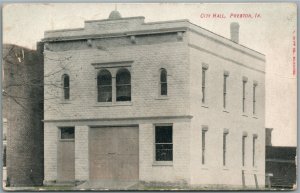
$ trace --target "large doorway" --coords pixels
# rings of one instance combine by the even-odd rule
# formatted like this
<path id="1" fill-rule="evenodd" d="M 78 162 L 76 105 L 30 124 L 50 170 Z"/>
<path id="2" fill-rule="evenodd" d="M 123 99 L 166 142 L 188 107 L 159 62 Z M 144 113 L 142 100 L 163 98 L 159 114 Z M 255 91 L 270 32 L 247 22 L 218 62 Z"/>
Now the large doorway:
<path id="1" fill-rule="evenodd" d="M 138 127 L 102 127 L 98 128 L 91 128 L 89 135 L 89 162 L 90 180 L 127 181 L 134 181 L 138 180 L 138 169 L 139 165 L 138 148 Z"/>

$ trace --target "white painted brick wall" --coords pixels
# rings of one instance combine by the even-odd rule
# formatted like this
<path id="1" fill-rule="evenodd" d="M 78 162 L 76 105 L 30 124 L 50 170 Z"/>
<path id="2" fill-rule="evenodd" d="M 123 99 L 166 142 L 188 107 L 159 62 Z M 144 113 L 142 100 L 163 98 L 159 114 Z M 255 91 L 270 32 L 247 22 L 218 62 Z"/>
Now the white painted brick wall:
<path id="1" fill-rule="evenodd" d="M 75 179 L 80 181 L 84 181 L 89 179 L 89 156 L 88 143 L 89 145 L 88 135 L 89 127 L 87 126 L 76 126 L 75 129 Z"/>
<path id="2" fill-rule="evenodd" d="M 245 170 L 245 177 L 246 185 L 255 187 L 254 174 L 257 174 L 258 184 L 263 189 L 265 182 L 265 127 L 264 123 L 265 119 L 265 74 L 245 67 L 232 62 L 196 49 L 191 47 L 189 48 L 191 77 L 191 114 L 193 117 L 191 125 L 192 132 L 191 139 L 192 143 L 191 156 L 191 166 L 192 184 L 224 184 L 238 186 L 242 186 L 242 170 Z M 217 43 L 195 34 L 191 33 L 189 37 L 191 43 L 215 53 L 223 57 L 227 57 L 254 68 L 262 70 L 263 62 L 249 57 L 237 51 L 231 50 L 227 47 L 219 45 Z M 201 165 L 202 149 L 201 135 L 202 125 L 208 125 L 208 130 L 206 133 L 206 165 Z M 210 66 L 206 72 L 206 104 L 202 105 L 202 63 L 206 63 Z M 248 77 L 246 89 L 246 116 L 242 116 L 242 76 Z M 227 102 L 226 113 L 223 109 L 223 75 L 225 70 L 230 72 L 227 81 Z M 229 129 L 229 133 L 227 136 L 227 166 L 223 168 L 223 128 Z M 246 166 L 242 168 L 242 134 L 245 130 L 248 134 L 246 141 Z M 256 159 L 257 167 L 252 167 L 252 145 L 253 133 L 258 135 L 256 147 Z M 253 80 L 258 82 L 256 93 L 256 115 L 252 115 Z"/>
<path id="3" fill-rule="evenodd" d="M 45 51 L 45 74 L 54 74 L 45 78 L 45 86 L 44 90 L 45 96 L 45 120 L 58 119 L 80 119 L 103 118 L 137 117 L 154 116 L 166 116 L 187 115 L 189 111 L 188 105 L 189 87 L 188 77 L 189 71 L 188 65 L 187 48 L 185 43 L 180 42 L 174 43 L 167 43 L 152 45 L 144 45 L 110 48 L 106 51 L 95 49 L 55 52 Z M 97 92 L 96 87 L 96 74 L 98 71 L 90 64 L 97 62 L 128 60 L 133 60 L 131 77 L 132 95 L 132 106 L 120 106 L 96 107 Z M 169 100 L 157 100 L 158 94 L 159 72 L 159 68 L 166 68 L 168 72 L 168 90 Z M 61 76 L 67 72 L 70 76 L 70 100 L 68 104 L 62 103 Z M 64 57 L 71 57 L 68 61 L 57 61 L 57 59 L 63 60 Z M 58 73 L 52 73 L 58 71 Z"/>
<path id="4" fill-rule="evenodd" d="M 50 124 L 45 123 L 44 126 L 44 177 L 44 182 L 57 180 L 57 154 L 58 134 L 58 128 Z"/>
<path id="5" fill-rule="evenodd" d="M 152 182 L 190 182 L 190 156 L 189 152 L 190 148 L 190 124 L 187 122 L 173 122 L 173 166 L 154 165 L 154 150 L 155 152 L 154 143 L 154 136 L 155 138 L 154 125 L 152 124 L 139 124 L 139 156 L 140 157 L 139 164 L 139 176 L 141 181 Z"/>

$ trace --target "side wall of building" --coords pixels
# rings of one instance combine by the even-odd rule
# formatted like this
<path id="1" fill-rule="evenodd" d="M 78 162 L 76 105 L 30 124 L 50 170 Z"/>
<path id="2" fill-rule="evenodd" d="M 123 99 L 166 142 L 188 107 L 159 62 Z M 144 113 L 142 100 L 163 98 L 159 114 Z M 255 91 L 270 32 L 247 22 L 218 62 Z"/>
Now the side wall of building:
<path id="1" fill-rule="evenodd" d="M 189 36 L 189 48 L 191 68 L 191 83 L 190 87 L 191 93 L 191 114 L 193 117 L 191 125 L 192 133 L 191 166 L 192 184 L 213 185 L 228 185 L 240 187 L 244 186 L 249 187 L 258 187 L 263 188 L 265 183 L 265 134 L 264 130 L 265 112 L 265 86 L 264 61 L 259 60 L 227 46 L 220 44 L 213 40 L 190 31 Z M 202 67 L 208 67 L 205 73 L 205 103 L 202 103 Z M 207 128 L 205 135 L 205 163 L 202 165 L 202 133 L 203 127 Z M 242 112 L 243 88 L 243 77 L 247 77 L 245 102 L 246 108 L 245 113 Z M 226 137 L 226 165 L 223 167 L 223 134 L 225 130 L 229 131 Z M 226 82 L 226 108 L 223 107 L 223 95 L 224 73 L 229 73 Z M 242 166 L 242 135 L 247 134 L 245 141 L 245 166 Z M 253 114 L 253 83 L 257 81 L 256 94 L 256 113 Z M 253 166 L 253 135 L 257 135 L 255 151 L 255 166 Z"/>

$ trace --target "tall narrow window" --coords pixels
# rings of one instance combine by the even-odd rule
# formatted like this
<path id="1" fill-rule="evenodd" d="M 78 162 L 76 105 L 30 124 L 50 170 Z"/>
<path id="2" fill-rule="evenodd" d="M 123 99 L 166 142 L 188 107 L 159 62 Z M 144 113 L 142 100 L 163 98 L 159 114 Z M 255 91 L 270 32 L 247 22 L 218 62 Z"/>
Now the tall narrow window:
<path id="1" fill-rule="evenodd" d="M 69 100 L 70 98 L 70 80 L 69 75 L 65 74 L 63 76 L 63 92 L 64 98 L 65 100 Z"/>
<path id="2" fill-rule="evenodd" d="M 205 103 L 206 99 L 206 72 L 207 68 L 203 67 L 202 68 L 202 103 Z"/>
<path id="3" fill-rule="evenodd" d="M 131 77 L 130 73 L 127 69 L 123 68 L 123 69 L 118 70 L 116 77 L 116 101 L 131 101 Z"/>
<path id="4" fill-rule="evenodd" d="M 156 126 L 155 129 L 155 160 L 158 161 L 172 161 L 173 159 L 173 139 L 172 135 L 173 131 L 171 124 L 170 126 Z"/>
<path id="5" fill-rule="evenodd" d="M 6 156 L 7 152 L 6 154 L 7 151 L 6 144 L 3 144 L 4 149 L 3 150 L 3 167 L 6 167 L 6 161 L 7 159 L 6 160 L 7 154 Z"/>
<path id="6" fill-rule="evenodd" d="M 252 163 L 253 167 L 257 166 L 256 165 L 256 144 L 257 136 L 255 133 L 253 136 L 253 143 L 252 152 L 253 150 L 252 154 L 253 152 Z"/>
<path id="7" fill-rule="evenodd" d="M 223 133 L 223 166 L 226 166 L 226 160 L 227 146 L 227 139 L 228 131 L 226 128 L 225 131 Z"/>
<path id="8" fill-rule="evenodd" d="M 254 83 L 253 86 L 253 113 L 255 116 L 256 112 L 256 91 L 257 83 Z"/>
<path id="9" fill-rule="evenodd" d="M 112 78 L 111 73 L 107 70 L 101 70 L 98 75 L 97 78 L 98 96 L 98 102 L 111 102 L 112 100 Z"/>
<path id="10" fill-rule="evenodd" d="M 167 71 L 165 69 L 161 69 L 160 72 L 160 95 L 167 95 L 168 90 L 167 86 L 168 88 L 167 83 Z"/>
<path id="11" fill-rule="evenodd" d="M 245 148 L 246 137 L 247 136 L 243 135 L 242 140 L 242 166 L 245 166 L 245 150 L 246 146 Z"/>
<path id="12" fill-rule="evenodd" d="M 227 80 L 229 73 L 228 72 L 224 72 L 223 81 L 223 108 L 226 109 L 226 104 L 227 100 L 226 102 L 227 88 Z"/>
<path id="13" fill-rule="evenodd" d="M 205 158 L 206 144 L 206 133 L 208 129 L 207 127 L 203 127 L 202 130 L 202 163 L 204 166 L 206 159 Z"/>
<path id="14" fill-rule="evenodd" d="M 247 78 L 245 77 L 243 77 L 243 86 L 242 90 L 243 88 L 242 93 L 242 110 L 244 114 L 246 110 L 246 88 Z"/>

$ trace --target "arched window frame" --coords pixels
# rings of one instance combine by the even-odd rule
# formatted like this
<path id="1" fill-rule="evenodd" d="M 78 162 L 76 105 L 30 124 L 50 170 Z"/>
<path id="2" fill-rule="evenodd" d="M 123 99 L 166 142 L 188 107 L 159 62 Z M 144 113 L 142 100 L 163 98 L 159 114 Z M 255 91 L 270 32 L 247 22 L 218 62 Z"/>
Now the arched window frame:
<path id="1" fill-rule="evenodd" d="M 126 68 L 119 68 L 116 74 L 116 101 L 118 102 L 127 101 L 131 101 L 131 71 Z M 125 82 L 118 82 L 119 78 L 121 75 L 121 73 L 128 73 L 129 77 L 129 81 Z M 128 92 L 127 96 L 120 96 L 120 94 L 122 91 L 127 90 L 124 92 Z M 120 98 L 123 97 L 125 98 Z"/>
<path id="2" fill-rule="evenodd" d="M 168 96 L 168 73 L 166 69 L 165 68 L 161 68 L 159 71 L 159 96 Z M 161 77 L 164 75 L 166 77 Z"/>
<path id="3" fill-rule="evenodd" d="M 97 102 L 112 102 L 112 75 L 110 71 L 106 69 L 100 69 L 97 75 Z M 107 75 L 109 76 L 107 81 L 109 82 L 101 84 L 101 75 L 103 76 Z M 102 100 L 105 97 L 103 97 L 105 94 L 109 96 L 106 96 L 106 99 Z M 105 73 L 107 74 L 104 74 Z"/>
<path id="4" fill-rule="evenodd" d="M 62 90 L 63 96 L 63 100 L 70 100 L 70 76 L 66 73 L 62 75 L 62 86 L 63 92 Z"/>

